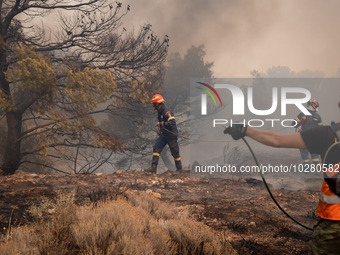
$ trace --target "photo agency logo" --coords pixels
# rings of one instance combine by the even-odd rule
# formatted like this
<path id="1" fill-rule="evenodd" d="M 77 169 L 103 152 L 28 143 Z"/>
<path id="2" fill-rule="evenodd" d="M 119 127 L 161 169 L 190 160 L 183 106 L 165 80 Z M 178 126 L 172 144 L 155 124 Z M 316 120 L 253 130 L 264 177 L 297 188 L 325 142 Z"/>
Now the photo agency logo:
<path id="1" fill-rule="evenodd" d="M 311 98 L 311 93 L 308 89 L 300 87 L 273 87 L 266 89 L 270 93 L 271 97 L 265 97 L 266 101 L 271 100 L 271 107 L 264 109 L 258 109 L 254 106 L 257 103 L 254 94 L 258 88 L 248 87 L 242 90 L 240 87 L 232 84 L 217 84 L 211 85 L 201 82 L 196 82 L 204 87 L 196 87 L 205 93 L 201 93 L 201 115 L 209 115 L 208 110 L 208 104 L 207 95 L 209 95 L 216 107 L 218 106 L 215 97 L 219 100 L 221 108 L 223 106 L 221 96 L 219 95 L 230 94 L 232 97 L 232 118 L 214 118 L 212 121 L 213 128 L 219 125 L 228 125 L 239 124 L 248 125 L 252 127 L 261 127 L 268 123 L 273 127 L 279 123 L 282 127 L 294 127 L 298 124 L 295 119 L 287 119 L 287 106 L 291 106 L 298 110 L 307 116 L 312 115 L 303 104 L 307 103 Z M 245 119 L 246 111 L 250 113 L 251 116 L 255 116 L 255 118 Z M 279 118 L 273 118 L 273 114 L 277 112 L 280 107 Z"/>
<path id="2" fill-rule="evenodd" d="M 196 87 L 199 89 L 205 92 L 206 94 L 201 94 L 201 115 L 207 115 L 207 94 L 209 95 L 213 101 L 216 107 L 217 105 L 216 101 L 214 97 L 209 90 L 206 89 L 201 87 Z M 223 106 L 221 99 L 219 95 L 215 89 L 215 88 L 208 84 L 201 82 L 196 82 L 199 84 L 204 86 L 212 91 L 217 97 L 219 101 L 221 106 Z"/>

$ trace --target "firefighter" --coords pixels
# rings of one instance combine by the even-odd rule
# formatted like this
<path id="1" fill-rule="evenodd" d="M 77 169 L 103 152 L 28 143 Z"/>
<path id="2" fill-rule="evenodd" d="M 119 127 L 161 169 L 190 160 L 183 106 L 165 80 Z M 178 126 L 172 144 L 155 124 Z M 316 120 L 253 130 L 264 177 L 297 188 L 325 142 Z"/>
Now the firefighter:
<path id="1" fill-rule="evenodd" d="M 153 152 L 152 163 L 150 168 L 143 170 L 146 172 L 153 173 L 157 173 L 157 167 L 160 155 L 164 147 L 168 144 L 172 155 L 174 159 L 177 172 L 182 170 L 181 156 L 180 158 L 179 148 L 177 140 L 178 136 L 178 132 L 174 115 L 169 109 L 167 109 L 164 103 L 164 98 L 159 94 L 157 94 L 152 97 L 151 102 L 158 113 L 158 123 L 155 125 L 159 128 L 158 132 L 159 136 L 156 141 L 153 148 Z"/>
<path id="2" fill-rule="evenodd" d="M 340 173 L 333 170 L 335 166 L 339 167 L 340 163 L 340 151 L 338 142 L 340 139 L 340 123 L 330 126 L 319 126 L 296 133 L 292 134 L 282 134 L 272 131 L 258 129 L 240 124 L 233 125 L 225 129 L 224 133 L 229 134 L 236 140 L 240 139 L 247 136 L 263 144 L 274 147 L 308 149 L 309 152 L 319 154 L 326 166 L 334 166 L 328 168 L 325 174 L 325 178 L 322 184 L 317 211 L 317 213 L 320 217 L 318 224 L 314 227 L 312 240 L 310 242 L 310 246 L 314 254 L 340 254 L 339 246 L 340 242 L 340 180 L 333 177 L 339 178 Z M 338 149 L 334 153 L 328 153 L 334 148 Z M 332 177 L 334 178 L 326 177 L 333 173 L 337 174 Z M 340 101 L 338 104 L 340 109 Z"/>
<path id="3" fill-rule="evenodd" d="M 310 99 L 307 103 L 307 109 L 310 113 L 312 115 L 307 115 L 307 116 L 303 113 L 301 112 L 296 118 L 296 124 L 295 121 L 293 122 L 296 128 L 301 128 L 301 130 L 307 130 L 314 127 L 322 125 L 322 122 L 321 117 L 317 112 L 319 108 L 319 103 L 314 99 Z M 308 150 L 306 149 L 300 149 L 301 158 L 304 165 L 309 165 L 309 154 Z M 316 166 L 320 163 L 320 159 L 318 154 L 312 153 L 310 153 L 311 155 L 312 165 Z"/>

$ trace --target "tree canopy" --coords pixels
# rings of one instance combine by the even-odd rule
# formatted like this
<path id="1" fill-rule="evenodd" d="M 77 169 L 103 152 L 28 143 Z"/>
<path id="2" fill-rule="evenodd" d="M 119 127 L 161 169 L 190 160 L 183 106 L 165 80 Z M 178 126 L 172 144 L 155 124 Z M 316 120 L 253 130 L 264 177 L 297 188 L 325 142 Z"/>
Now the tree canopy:
<path id="1" fill-rule="evenodd" d="M 22 164 L 35 164 L 66 173 L 92 172 L 96 170 L 112 156 L 114 152 L 124 150 L 124 145 L 113 135 L 100 129 L 97 123 L 99 113 L 108 112 L 118 115 L 121 109 L 128 107 L 134 102 L 147 103 L 160 73 L 160 68 L 167 54 L 168 40 L 167 36 L 161 39 L 154 35 L 149 24 L 142 26 L 138 32 L 129 32 L 122 26 L 124 17 L 130 12 L 130 6 L 125 6 L 121 3 L 104 0 L 9 0 L 0 2 L 0 111 L 7 124 L 6 140 L 4 145 L 1 168 L 4 174 L 13 174 Z M 51 19 L 59 21 L 50 28 L 44 24 Z"/>

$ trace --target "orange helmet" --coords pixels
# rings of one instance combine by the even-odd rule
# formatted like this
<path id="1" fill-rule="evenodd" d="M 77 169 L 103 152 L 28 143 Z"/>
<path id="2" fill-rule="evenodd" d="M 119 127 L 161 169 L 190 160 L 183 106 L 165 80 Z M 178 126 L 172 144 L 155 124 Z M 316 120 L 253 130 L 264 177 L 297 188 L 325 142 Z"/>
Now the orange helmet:
<path id="1" fill-rule="evenodd" d="M 161 103 L 165 101 L 163 97 L 159 94 L 156 94 L 152 97 L 151 102 L 152 104 L 157 103 Z"/>

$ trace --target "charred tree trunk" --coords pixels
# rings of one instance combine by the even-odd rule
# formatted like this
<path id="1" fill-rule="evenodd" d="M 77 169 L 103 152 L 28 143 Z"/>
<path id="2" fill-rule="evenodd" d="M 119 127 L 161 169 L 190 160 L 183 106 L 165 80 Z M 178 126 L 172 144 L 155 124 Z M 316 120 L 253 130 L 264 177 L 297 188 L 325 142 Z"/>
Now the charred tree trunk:
<path id="1" fill-rule="evenodd" d="M 15 173 L 18 168 L 20 164 L 21 158 L 21 153 L 20 148 L 21 144 L 20 139 L 21 134 L 22 118 L 22 114 L 15 112 L 9 112 L 6 114 L 7 122 L 7 128 L 8 126 L 7 137 L 5 147 L 5 152 L 3 160 L 2 169 L 4 175 L 10 175 Z"/>
<path id="2" fill-rule="evenodd" d="M 22 118 L 22 112 L 12 109 L 11 111 L 9 108 L 13 103 L 12 101 L 9 83 L 5 78 L 5 73 L 7 70 L 8 66 L 6 53 L 2 50 L 5 44 L 1 39 L 5 37 L 2 34 L 0 37 L 1 44 L 0 59 L 0 80 L 1 98 L 8 102 L 2 105 L 3 109 L 0 109 L 5 113 L 7 124 L 7 133 L 6 140 L 4 148 L 5 151 L 2 159 L 2 163 L 1 168 L 4 175 L 14 174 L 18 168 L 20 164 L 20 145 L 21 143 L 19 138 L 21 134 Z"/>

